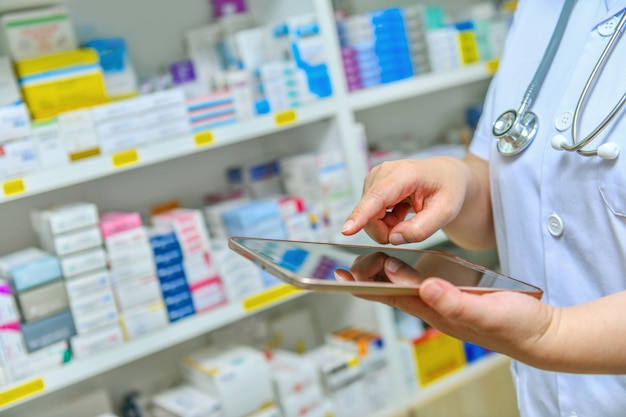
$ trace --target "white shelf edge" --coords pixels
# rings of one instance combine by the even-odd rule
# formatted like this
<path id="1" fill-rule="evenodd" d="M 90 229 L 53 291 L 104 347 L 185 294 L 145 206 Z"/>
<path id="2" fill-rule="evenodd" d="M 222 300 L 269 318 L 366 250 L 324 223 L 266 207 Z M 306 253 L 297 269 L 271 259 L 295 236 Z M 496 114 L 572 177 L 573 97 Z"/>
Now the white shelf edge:
<path id="1" fill-rule="evenodd" d="M 0 408 L 0 414 L 4 411 L 17 407 L 31 401 L 51 394 L 106 372 L 110 371 L 147 356 L 167 349 L 228 325 L 255 314 L 310 293 L 306 291 L 299 291 L 257 308 L 250 312 L 246 312 L 242 300 L 235 301 L 208 312 L 190 317 L 126 342 L 121 345 L 104 352 L 99 352 L 82 359 L 78 359 L 58 368 L 43 373 L 28 380 L 17 382 L 9 386 L 0 387 L 0 394 L 26 383 L 31 379 L 42 378 L 45 386 L 44 390 L 10 403 Z"/>
<path id="2" fill-rule="evenodd" d="M 468 364 L 463 368 L 455 372 L 448 374 L 430 385 L 419 389 L 416 394 L 409 401 L 409 409 L 417 408 L 439 398 L 444 396 L 452 391 L 461 387 L 471 382 L 477 378 L 511 362 L 509 357 L 496 353 L 489 353 L 486 356 Z"/>
<path id="3" fill-rule="evenodd" d="M 296 118 L 293 122 L 279 126 L 275 119 L 276 114 L 264 115 L 212 130 L 213 142 L 204 146 L 199 146 L 195 143 L 193 134 L 183 135 L 134 149 L 138 156 L 138 161 L 121 167 L 115 167 L 112 159 L 114 155 L 101 155 L 77 161 L 61 167 L 37 171 L 12 180 L 2 180 L 2 184 L 16 180 L 21 180 L 24 186 L 24 191 L 13 195 L 7 195 L 0 193 L 0 204 L 67 187 L 126 171 L 193 154 L 244 141 L 296 127 L 312 123 L 334 116 L 337 105 L 333 98 L 329 98 L 310 103 L 301 108 L 295 109 Z"/>
<path id="4" fill-rule="evenodd" d="M 8 12 L 37 7 L 59 5 L 63 5 L 65 2 L 65 0 L 0 0 L 0 13 Z"/>
<path id="5" fill-rule="evenodd" d="M 479 63 L 456 69 L 429 73 L 402 80 L 387 84 L 356 91 L 349 94 L 349 100 L 350 106 L 353 111 L 359 111 L 417 96 L 435 92 L 446 89 L 488 79 L 492 76 L 485 63 Z"/>

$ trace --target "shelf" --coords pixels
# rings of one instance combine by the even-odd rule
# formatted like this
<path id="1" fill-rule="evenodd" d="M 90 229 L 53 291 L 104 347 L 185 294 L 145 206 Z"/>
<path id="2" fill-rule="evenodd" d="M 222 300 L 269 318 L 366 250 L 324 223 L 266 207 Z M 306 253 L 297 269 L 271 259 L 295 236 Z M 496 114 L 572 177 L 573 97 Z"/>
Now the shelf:
<path id="1" fill-rule="evenodd" d="M 30 8 L 37 7 L 55 5 L 64 3 L 64 0 L 0 0 L 0 13 L 17 10 Z"/>
<path id="2" fill-rule="evenodd" d="M 100 352 L 47 372 L 30 380 L 22 381 L 0 391 L 0 402 L 5 395 L 17 399 L 0 408 L 0 413 L 26 402 L 58 391 L 134 361 L 169 348 L 240 320 L 244 318 L 308 293 L 287 285 L 279 285 L 254 296 L 227 305 L 206 313 L 190 317 L 153 332 L 143 335 L 109 351 Z M 43 385 L 43 390 L 36 389 Z"/>
<path id="3" fill-rule="evenodd" d="M 120 152 L 110 155 L 103 155 L 77 161 L 61 167 L 37 171 L 18 178 L 3 181 L 0 191 L 0 204 L 9 201 L 86 182 L 95 179 L 101 178 L 131 169 L 135 169 L 180 157 L 209 150 L 270 134 L 289 128 L 305 125 L 331 117 L 336 113 L 337 108 L 336 101 L 332 98 L 315 102 L 296 110 L 290 110 L 258 117 L 215 129 L 196 136 L 189 134 L 161 141 L 147 146 Z"/>
<path id="4" fill-rule="evenodd" d="M 474 362 L 468 364 L 463 368 L 453 373 L 447 375 L 438 381 L 420 389 L 406 401 L 402 401 L 401 405 L 390 406 L 378 413 L 376 417 L 403 417 L 414 414 L 411 411 L 444 397 L 455 390 L 473 382 L 483 376 L 505 366 L 509 365 L 511 361 L 510 357 L 495 353 L 491 353 L 486 356 Z"/>
<path id="5" fill-rule="evenodd" d="M 355 111 L 363 110 L 417 96 L 436 92 L 445 89 L 468 84 L 489 79 L 492 75 L 493 63 L 480 63 L 452 70 L 429 73 L 403 80 L 354 92 L 350 94 L 349 99 L 350 107 Z"/>

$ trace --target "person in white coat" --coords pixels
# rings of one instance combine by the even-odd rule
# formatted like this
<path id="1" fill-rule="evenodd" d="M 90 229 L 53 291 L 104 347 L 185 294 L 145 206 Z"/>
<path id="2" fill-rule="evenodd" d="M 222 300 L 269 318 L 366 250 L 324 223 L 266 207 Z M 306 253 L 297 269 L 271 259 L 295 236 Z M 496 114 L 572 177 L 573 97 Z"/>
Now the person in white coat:
<path id="1" fill-rule="evenodd" d="M 364 229 L 378 243 L 400 244 L 421 241 L 442 228 L 451 240 L 466 248 L 480 249 L 497 246 L 502 272 L 544 289 L 542 301 L 511 291 L 478 296 L 464 293 L 439 278 L 428 278 L 420 288 L 419 297 L 372 297 L 415 315 L 448 334 L 481 345 L 512 357 L 520 411 L 523 416 L 581 416 L 623 417 L 626 413 L 626 196 L 626 118 L 616 104 L 623 100 L 626 89 L 626 40 L 617 41 L 579 109 L 577 105 L 585 85 L 626 9 L 626 0 L 581 0 L 574 6 L 547 74 L 528 109 L 539 119 L 534 140 L 507 156 L 507 144 L 494 138 L 494 123 L 502 112 L 517 108 L 545 53 L 565 1 L 520 0 L 500 65 L 488 92 L 482 116 L 465 161 L 446 157 L 388 162 L 374 168 L 365 179 L 363 195 L 342 229 L 347 236 Z M 612 110 L 616 110 L 610 121 L 583 150 L 599 149 L 602 157 L 564 151 L 561 147 L 572 144 L 572 128 L 579 141 L 599 126 Z M 389 275 L 402 273 L 392 260 L 385 265 Z"/>

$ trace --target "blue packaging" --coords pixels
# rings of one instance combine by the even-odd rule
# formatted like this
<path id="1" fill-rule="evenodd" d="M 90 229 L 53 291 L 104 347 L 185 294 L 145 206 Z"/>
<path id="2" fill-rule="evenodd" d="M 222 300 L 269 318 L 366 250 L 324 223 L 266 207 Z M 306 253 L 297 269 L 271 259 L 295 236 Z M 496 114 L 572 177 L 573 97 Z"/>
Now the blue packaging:
<path id="1" fill-rule="evenodd" d="M 21 329 L 25 344 L 28 352 L 31 353 L 45 347 L 61 341 L 67 340 L 76 335 L 76 331 L 72 315 L 69 309 L 62 312 L 33 322 L 22 324 Z"/>
<path id="2" fill-rule="evenodd" d="M 20 292 L 28 290 L 38 286 L 44 285 L 61 278 L 62 273 L 59 261 L 56 257 L 50 255 L 30 261 L 24 264 L 19 265 L 11 269 L 9 274 L 13 288 L 16 292 Z"/>

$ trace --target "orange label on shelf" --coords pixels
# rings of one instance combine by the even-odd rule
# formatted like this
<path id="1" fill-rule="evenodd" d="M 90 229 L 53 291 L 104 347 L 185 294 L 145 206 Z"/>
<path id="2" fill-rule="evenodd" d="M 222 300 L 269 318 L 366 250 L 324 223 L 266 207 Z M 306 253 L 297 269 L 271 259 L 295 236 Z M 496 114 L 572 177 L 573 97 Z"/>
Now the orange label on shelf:
<path id="1" fill-rule="evenodd" d="M 300 289 L 286 284 L 281 284 L 243 300 L 243 307 L 246 312 L 250 312 L 279 301 L 301 291 Z"/>
<path id="2" fill-rule="evenodd" d="M 212 144 L 214 140 L 214 136 L 212 132 L 213 131 L 207 131 L 196 134 L 194 137 L 194 141 L 197 146 L 206 146 Z"/>
<path id="3" fill-rule="evenodd" d="M 10 180 L 3 183 L 3 191 L 6 196 L 11 196 L 23 193 L 26 189 L 23 179 L 19 178 L 17 179 Z"/>
<path id="4" fill-rule="evenodd" d="M 297 119 L 297 112 L 294 110 L 288 110 L 286 111 L 280 112 L 275 114 L 275 122 L 277 126 L 284 126 L 293 123 L 295 123 Z"/>
<path id="5" fill-rule="evenodd" d="M 498 59 L 494 59 L 486 62 L 486 67 L 489 73 L 494 75 L 497 70 L 499 65 L 499 61 Z"/>
<path id="6" fill-rule="evenodd" d="M 112 163 L 115 168 L 119 168 L 138 163 L 139 161 L 139 155 L 137 149 L 133 149 L 117 153 L 112 155 Z"/>
<path id="7" fill-rule="evenodd" d="M 37 378 L 37 379 L 24 383 L 4 391 L 0 391 L 0 407 L 2 407 L 25 398 L 36 394 L 44 390 L 45 386 L 42 378 Z"/>

